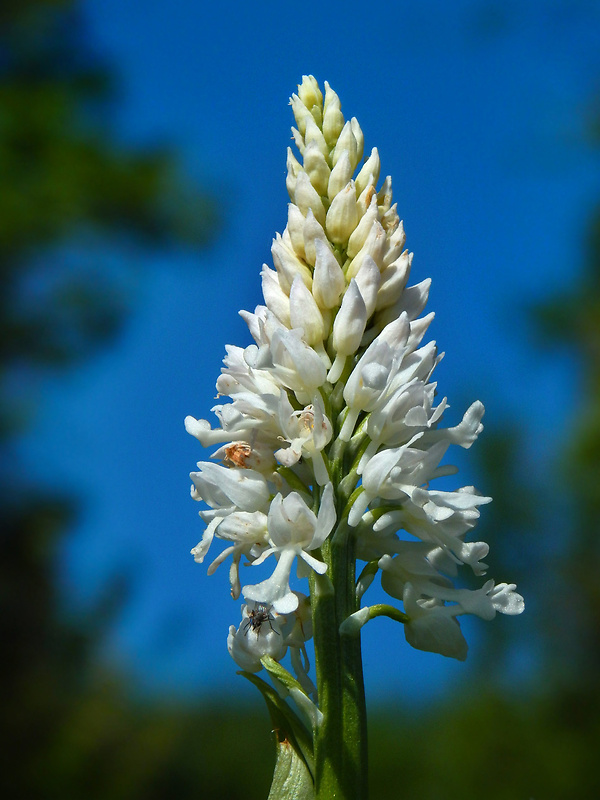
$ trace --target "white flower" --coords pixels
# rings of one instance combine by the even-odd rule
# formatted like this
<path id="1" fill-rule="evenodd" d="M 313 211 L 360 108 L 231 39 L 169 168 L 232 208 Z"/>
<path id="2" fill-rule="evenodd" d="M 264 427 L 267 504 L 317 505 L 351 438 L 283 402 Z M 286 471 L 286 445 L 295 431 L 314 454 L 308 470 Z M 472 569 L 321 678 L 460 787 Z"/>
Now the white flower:
<path id="1" fill-rule="evenodd" d="M 286 228 L 271 242 L 272 267 L 263 264 L 261 275 L 264 304 L 242 314 L 254 342 L 244 348 L 228 346 L 216 389 L 224 400 L 213 407 L 217 425 L 189 416 L 184 425 L 221 464 L 201 462 L 192 476 L 192 497 L 207 504 L 199 513 L 207 528 L 192 554 L 201 563 L 215 538 L 227 543 L 208 568 L 209 575 L 231 555 L 230 578 L 232 596 L 246 598 L 241 627 L 231 629 L 227 645 L 239 666 L 257 672 L 264 654 L 280 660 L 289 647 L 293 668 L 307 694 L 313 693 L 304 644 L 310 633 L 310 600 L 290 588 L 290 573 L 296 561 L 298 578 L 327 571 L 328 548 L 319 549 L 336 526 L 336 507 L 346 514 L 358 558 L 369 562 L 357 587 L 333 587 L 333 591 L 363 594 L 380 569 L 383 589 L 405 609 L 392 617 L 405 620 L 406 639 L 412 646 L 464 660 L 468 649 L 456 618 L 468 613 L 490 620 L 496 613 L 519 614 L 524 604 L 514 585 L 488 581 L 479 589 L 456 588 L 452 580 L 465 564 L 478 576 L 486 574 L 487 543 L 466 540 L 479 519 L 479 506 L 491 501 L 469 486 L 446 492 L 435 488 L 435 478 L 453 475 L 458 469 L 443 462 L 451 444 L 469 449 L 482 430 L 483 405 L 476 400 L 453 427 L 442 427 L 448 399 L 438 397 L 432 374 L 442 357 L 433 341 L 422 343 L 434 313 L 422 315 L 429 297 L 430 279 L 408 286 L 413 262 L 388 175 L 377 189 L 382 163 L 375 147 L 363 163 L 364 136 L 356 119 L 344 120 L 338 95 L 325 82 L 325 98 L 313 76 L 305 76 L 291 102 L 297 127 L 292 130 L 299 157 L 288 149 L 286 186 L 290 196 Z M 273 554 L 275 565 L 270 578 L 240 587 L 239 564 L 261 565 Z M 368 607 L 349 614 L 357 629 L 370 618 Z"/>
<path id="2" fill-rule="evenodd" d="M 290 571 L 295 558 L 299 557 L 318 573 L 323 574 L 328 566 L 309 553 L 321 546 L 334 527 L 336 519 L 333 495 L 333 487 L 330 482 L 324 489 L 317 517 L 298 493 L 292 492 L 284 498 L 280 493 L 272 501 L 268 516 L 268 534 L 271 545 L 253 564 L 257 565 L 261 563 L 271 554 L 277 554 L 278 561 L 274 571 L 270 578 L 258 584 L 244 586 L 242 590 L 243 597 L 272 606 L 278 613 L 285 614 L 297 609 L 298 597 L 289 587 Z"/>
<path id="3" fill-rule="evenodd" d="M 230 627 L 227 642 L 228 650 L 231 656 L 242 669 L 248 672 L 254 673 L 262 670 L 261 658 L 269 656 L 278 661 L 285 656 L 287 647 L 282 630 L 286 618 L 279 615 L 267 605 L 251 602 L 242 606 L 242 620 L 237 629 L 233 626 Z"/>

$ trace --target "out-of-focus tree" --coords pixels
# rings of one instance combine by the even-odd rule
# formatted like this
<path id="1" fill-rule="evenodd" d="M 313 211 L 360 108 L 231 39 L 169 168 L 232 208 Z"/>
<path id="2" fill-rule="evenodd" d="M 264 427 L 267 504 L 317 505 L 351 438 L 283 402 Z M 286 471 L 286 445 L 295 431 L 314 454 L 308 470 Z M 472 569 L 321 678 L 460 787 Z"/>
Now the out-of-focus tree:
<path id="1" fill-rule="evenodd" d="M 59 497 L 28 479 L 16 455 L 15 440 L 31 419 L 40 377 L 74 366 L 117 333 L 131 299 L 117 273 L 105 269 L 107 251 L 120 252 L 123 265 L 134 248 L 203 245 L 217 222 L 214 199 L 185 180 L 169 152 L 155 148 L 140 152 L 120 145 L 106 122 L 113 94 L 110 75 L 89 48 L 77 3 L 72 0 L 3 0 L 0 11 L 0 515 L 2 519 L 0 577 L 0 639 L 4 648 L 0 668 L 2 695 L 2 751 L 5 765 L 0 776 L 1 795 L 8 797 L 136 797 L 119 791 L 117 776 L 109 787 L 106 778 L 121 758 L 125 732 L 133 730 L 152 758 L 157 749 L 151 737 L 168 736 L 173 721 L 156 734 L 156 722 L 144 731 L 129 705 L 124 687 L 95 659 L 96 643 L 123 593 L 116 584 L 93 612 L 68 623 L 60 613 L 55 574 L 56 550 L 78 503 L 71 497 Z"/>

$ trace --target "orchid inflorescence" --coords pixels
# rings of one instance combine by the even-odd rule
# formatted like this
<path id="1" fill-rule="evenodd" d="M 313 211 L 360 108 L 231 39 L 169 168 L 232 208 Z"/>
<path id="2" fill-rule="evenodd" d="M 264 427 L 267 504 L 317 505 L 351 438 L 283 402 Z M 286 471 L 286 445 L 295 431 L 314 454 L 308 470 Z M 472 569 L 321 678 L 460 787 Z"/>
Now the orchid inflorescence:
<path id="1" fill-rule="evenodd" d="M 453 581 L 464 564 L 478 577 L 486 573 L 487 543 L 465 541 L 479 518 L 479 506 L 491 501 L 470 485 L 451 491 L 430 488 L 435 478 L 455 474 L 456 467 L 441 463 L 451 443 L 468 450 L 482 430 L 483 404 L 474 402 L 455 427 L 441 428 L 447 398 L 438 400 L 432 374 L 441 357 L 434 342 L 422 343 L 434 314 L 421 315 L 428 299 L 430 279 L 408 286 L 412 261 L 388 176 L 377 189 L 381 164 L 376 147 L 363 161 L 363 133 L 356 119 L 344 121 L 338 96 L 326 82 L 324 98 L 314 77 L 306 75 L 290 101 L 298 128 L 291 129 L 300 160 L 288 149 L 286 185 L 291 199 L 286 229 L 272 241 L 273 269 L 264 264 L 261 275 L 264 303 L 251 312 L 241 311 L 255 343 L 247 347 L 228 346 L 217 388 L 219 396 L 231 399 L 212 408 L 220 424 L 215 429 L 205 420 L 186 417 L 186 429 L 205 447 L 218 447 L 211 457 L 221 463 L 201 462 L 192 474 L 192 497 L 207 504 L 199 513 L 206 526 L 201 542 L 192 550 L 196 562 L 203 562 L 215 537 L 228 543 L 208 568 L 209 575 L 230 556 L 231 596 L 244 598 L 241 624 L 230 628 L 227 648 L 241 669 L 252 674 L 281 660 L 289 649 L 295 677 L 286 683 L 313 705 L 312 726 L 322 719 L 321 694 L 311 681 L 305 644 L 315 630 L 316 669 L 319 673 L 318 599 L 334 597 L 327 622 L 331 636 L 359 640 L 359 628 L 375 616 L 385 615 L 402 622 L 406 638 L 413 647 L 460 659 L 466 658 L 467 648 L 457 617 L 471 613 L 489 621 L 498 613 L 519 614 L 524 604 L 514 585 L 487 580 L 479 589 L 456 588 Z M 384 590 L 396 604 L 362 605 L 364 594 L 378 573 Z M 239 566 L 273 564 L 272 574 L 262 581 L 241 583 Z M 298 579 L 305 579 L 305 594 L 290 586 L 294 564 Z M 273 680 L 280 690 L 282 669 Z M 356 579 L 357 561 L 363 569 Z"/>

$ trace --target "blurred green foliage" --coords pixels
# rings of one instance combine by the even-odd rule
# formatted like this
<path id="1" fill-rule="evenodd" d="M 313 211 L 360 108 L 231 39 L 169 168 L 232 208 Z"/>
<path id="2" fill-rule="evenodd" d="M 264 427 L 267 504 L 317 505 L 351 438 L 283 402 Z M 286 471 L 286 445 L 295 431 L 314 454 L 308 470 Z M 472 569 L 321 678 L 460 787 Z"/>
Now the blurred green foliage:
<path id="1" fill-rule="evenodd" d="M 28 395 L 14 390 L 44 372 L 74 365 L 117 332 L 129 305 L 118 283 L 84 263 L 65 269 L 60 249 L 82 240 L 114 246 L 202 244 L 216 223 L 214 200 L 184 182 L 168 152 L 133 152 L 116 141 L 104 123 L 114 90 L 107 70 L 90 54 L 74 0 L 5 0 L 0 7 L 0 411 L 2 558 L 0 563 L 2 723 L 0 789 L 3 797 L 48 800 L 158 800 L 168 797 L 261 800 L 267 795 L 273 763 L 268 717 L 261 707 L 198 706 L 138 697 L 128 679 L 111 671 L 97 656 L 98 647 L 128 588 L 116 578 L 91 614 L 65 616 L 61 611 L 55 578 L 56 550 L 76 511 L 74 499 L 52 496 L 26 481 L 11 443 L 29 419 Z M 520 800 L 583 800 L 600 796 L 596 749 L 600 736 L 600 590 L 599 573 L 600 449 L 600 208 L 590 218 L 586 267 L 576 289 L 534 310 L 546 345 L 567 347 L 578 362 L 582 401 L 554 474 L 547 464 L 534 469 L 523 458 L 524 433 L 515 429 L 487 432 L 480 445 L 482 485 L 496 499 L 484 517 L 482 537 L 491 543 L 495 574 L 515 577 L 529 604 L 522 624 L 478 626 L 484 641 L 468 671 L 468 681 L 439 707 L 411 709 L 391 703 L 371 717 L 371 783 L 373 800 Z"/>

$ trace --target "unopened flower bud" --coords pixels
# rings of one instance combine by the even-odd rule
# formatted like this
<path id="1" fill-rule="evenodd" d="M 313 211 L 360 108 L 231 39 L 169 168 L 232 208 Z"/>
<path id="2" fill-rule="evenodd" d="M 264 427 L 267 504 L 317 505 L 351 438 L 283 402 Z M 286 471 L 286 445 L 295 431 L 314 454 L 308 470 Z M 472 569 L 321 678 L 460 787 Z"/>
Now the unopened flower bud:
<path id="1" fill-rule="evenodd" d="M 346 271 L 346 276 L 347 280 L 356 276 L 362 264 L 363 259 L 367 255 L 371 256 L 378 266 L 381 264 L 383 254 L 386 244 L 386 235 L 380 223 L 376 221 L 372 226 L 363 246 L 357 255 L 353 258 Z"/>
<path id="2" fill-rule="evenodd" d="M 339 244 L 347 242 L 351 234 L 357 226 L 359 219 L 354 182 L 350 181 L 344 189 L 335 196 L 327 213 L 326 218 L 326 228 L 328 236 L 334 243 Z"/>
<path id="3" fill-rule="evenodd" d="M 311 208 L 315 217 L 324 226 L 326 214 L 324 206 L 319 195 L 313 186 L 306 172 L 302 170 L 298 173 L 294 195 L 294 202 L 305 217 Z"/>
<path id="4" fill-rule="evenodd" d="M 328 196 L 331 201 L 336 195 L 346 186 L 351 179 L 353 171 L 348 151 L 343 151 L 340 155 L 335 166 L 331 171 L 328 184 Z"/>
<path id="5" fill-rule="evenodd" d="M 288 147 L 287 154 L 287 165 L 286 187 L 289 195 L 292 200 L 294 196 L 297 176 L 302 168 L 300 163 L 299 163 L 290 147 Z"/>
<path id="6" fill-rule="evenodd" d="M 325 334 L 324 329 L 323 317 L 311 292 L 307 288 L 299 276 L 294 281 L 291 288 L 289 300 L 291 327 L 303 329 L 303 341 L 312 346 L 322 343 Z"/>
<path id="7" fill-rule="evenodd" d="M 300 99 L 297 94 L 292 94 L 290 101 L 300 136 L 304 137 L 308 118 L 312 118 L 309 110 Z"/>
<path id="8" fill-rule="evenodd" d="M 380 160 L 377 148 L 373 148 L 371 154 L 364 164 L 355 180 L 358 195 L 361 194 L 368 184 L 376 185 L 379 178 L 380 168 Z"/>
<path id="9" fill-rule="evenodd" d="M 406 240 L 406 236 L 402 221 L 399 221 L 398 227 L 394 231 L 389 237 L 387 250 L 383 258 L 383 266 L 384 268 L 388 266 L 399 257 L 403 250 Z"/>
<path id="10" fill-rule="evenodd" d="M 308 76 L 304 75 L 302 78 L 302 82 L 298 87 L 298 96 L 307 109 L 311 109 L 314 105 L 322 106 L 323 102 L 323 96 L 316 80 L 312 75 Z"/>
<path id="11" fill-rule="evenodd" d="M 305 149 L 304 138 L 296 128 L 292 127 L 291 130 L 293 138 L 297 148 L 301 155 L 303 155 Z"/>
<path id="12" fill-rule="evenodd" d="M 356 282 L 359 288 L 366 307 L 367 319 L 371 316 L 375 309 L 378 289 L 381 281 L 381 276 L 379 268 L 371 256 L 366 255 L 356 276 Z"/>
<path id="13" fill-rule="evenodd" d="M 299 260 L 295 253 L 285 246 L 281 236 L 278 233 L 272 244 L 271 251 L 274 263 L 282 290 L 289 295 L 294 278 L 299 275 L 307 286 L 311 289 L 312 283 L 312 275 L 306 264 Z"/>
<path id="14" fill-rule="evenodd" d="M 325 139 L 330 147 L 334 146 L 344 126 L 344 120 L 338 95 L 333 91 L 327 82 L 325 82 L 326 94 L 325 92 L 323 123 L 323 132 Z"/>
<path id="15" fill-rule="evenodd" d="M 331 247 L 322 225 L 316 219 L 310 208 L 305 219 L 303 229 L 304 237 L 305 259 L 310 266 L 314 266 L 316 261 L 316 253 L 315 246 L 317 241 L 321 241 L 327 248 Z"/>
<path id="16" fill-rule="evenodd" d="M 304 137 L 305 147 L 308 148 L 309 144 L 313 142 L 317 145 L 322 154 L 325 156 L 329 156 L 329 148 L 325 140 L 322 132 L 310 114 L 306 122 L 306 132 Z"/>
<path id="17" fill-rule="evenodd" d="M 409 276 L 412 259 L 412 254 L 406 250 L 399 258 L 383 270 L 381 274 L 381 282 L 379 288 L 376 305 L 377 310 L 383 309 L 396 303 L 403 291 Z"/>
<path id="18" fill-rule="evenodd" d="M 288 206 L 288 216 L 287 229 L 293 249 L 298 257 L 304 259 L 305 255 L 304 244 L 304 227 L 305 219 L 301 212 L 295 204 L 291 203 Z"/>
<path id="19" fill-rule="evenodd" d="M 360 126 L 357 119 L 354 117 L 350 120 L 352 129 L 355 139 L 357 143 L 357 165 L 363 157 L 364 145 L 364 135 Z"/>
<path id="20" fill-rule="evenodd" d="M 332 339 L 336 355 L 335 360 L 327 376 L 328 381 L 333 384 L 339 379 L 343 371 L 347 357 L 355 353 L 359 348 L 368 318 L 365 304 L 356 281 L 352 279 L 349 286 L 344 295 L 340 309 L 334 321 Z"/>
<path id="21" fill-rule="evenodd" d="M 342 270 L 333 253 L 325 243 L 319 240 L 315 240 L 316 261 L 313 276 L 312 292 L 318 305 L 324 309 L 334 308 L 338 305 L 340 298 L 346 287 L 346 281 Z"/>
<path id="22" fill-rule="evenodd" d="M 382 226 L 386 231 L 390 235 L 396 230 L 400 221 L 397 211 L 397 203 L 394 203 L 384 215 L 382 216 L 381 221 Z"/>
<path id="23" fill-rule="evenodd" d="M 387 176 L 377 196 L 378 198 L 378 203 L 381 213 L 385 214 L 391 206 L 392 196 L 392 181 L 391 176 Z"/>
<path id="24" fill-rule="evenodd" d="M 287 327 L 291 327 L 290 320 L 290 301 L 287 296 L 281 288 L 276 270 L 271 270 L 265 263 L 261 272 L 263 294 L 267 308 Z"/>
<path id="25" fill-rule="evenodd" d="M 307 143 L 304 155 L 304 168 L 309 177 L 312 184 L 315 189 L 320 196 L 326 196 L 330 173 L 330 169 L 318 142 L 313 139 Z"/>
<path id="26" fill-rule="evenodd" d="M 333 151 L 331 155 L 333 167 L 334 167 L 344 151 L 348 151 L 349 156 L 352 169 L 352 173 L 355 170 L 359 160 L 358 155 L 358 145 L 350 121 L 346 122 Z"/>
<path id="27" fill-rule="evenodd" d="M 373 225 L 378 219 L 378 209 L 376 197 L 374 193 L 367 211 L 363 215 L 358 225 L 350 237 L 347 247 L 347 253 L 348 257 L 353 258 L 362 248 Z"/>

